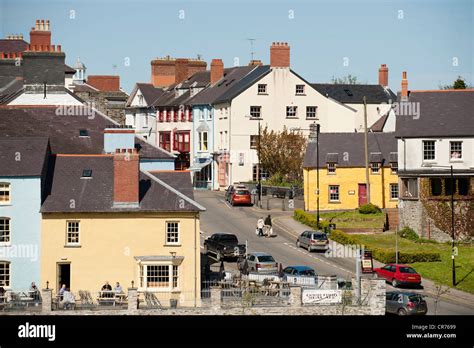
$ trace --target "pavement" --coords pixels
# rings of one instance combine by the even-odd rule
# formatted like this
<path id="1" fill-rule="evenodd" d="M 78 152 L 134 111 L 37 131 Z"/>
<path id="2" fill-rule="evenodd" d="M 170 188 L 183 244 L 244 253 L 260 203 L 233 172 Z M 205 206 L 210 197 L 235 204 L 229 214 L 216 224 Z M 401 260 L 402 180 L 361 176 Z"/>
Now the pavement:
<path id="1" fill-rule="evenodd" d="M 214 233 L 220 232 L 233 233 L 238 237 L 240 243 L 247 243 L 249 251 L 257 251 L 266 252 L 272 255 L 276 261 L 282 263 L 283 267 L 294 265 L 305 265 L 314 268 L 318 274 L 327 275 L 333 275 L 349 280 L 355 277 L 355 257 L 333 257 L 322 252 L 309 252 L 305 249 L 297 248 L 295 244 L 297 236 L 302 232 L 311 228 L 292 219 L 292 210 L 283 211 L 279 208 L 282 203 L 274 200 L 270 211 L 253 206 L 233 207 L 226 203 L 223 192 L 207 191 L 194 191 L 195 199 L 208 210 L 201 214 L 201 249 L 204 239 Z M 453 289 L 444 295 L 436 296 L 436 288 L 432 281 L 423 278 L 423 289 L 416 289 L 412 291 L 423 293 L 426 297 L 429 309 L 428 314 L 474 315 L 474 295 Z M 264 217 L 270 213 L 272 217 L 274 233 L 277 237 L 271 238 L 258 237 L 255 233 L 256 222 L 258 218 Z M 236 262 L 225 262 L 225 270 L 236 270 Z M 330 246 L 336 250 L 343 250 L 341 245 L 332 242 Z M 383 265 L 374 260 L 374 268 Z M 392 286 L 387 283 L 387 290 L 393 290 Z M 372 274 L 364 274 L 363 277 L 373 277 Z M 436 306 L 434 301 L 438 297 L 439 300 Z"/>

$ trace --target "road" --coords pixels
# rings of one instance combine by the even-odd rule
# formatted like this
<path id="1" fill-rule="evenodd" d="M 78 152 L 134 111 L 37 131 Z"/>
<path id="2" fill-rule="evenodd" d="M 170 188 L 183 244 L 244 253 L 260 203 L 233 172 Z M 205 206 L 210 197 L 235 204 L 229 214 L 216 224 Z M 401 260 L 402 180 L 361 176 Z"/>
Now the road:
<path id="1" fill-rule="evenodd" d="M 265 213 L 261 213 L 251 207 L 232 207 L 225 201 L 223 192 L 207 191 L 194 191 L 195 200 L 208 209 L 201 216 L 201 251 L 204 239 L 214 233 L 221 232 L 236 234 L 240 243 L 248 242 L 248 250 L 252 252 L 257 251 L 266 252 L 272 255 L 276 261 L 282 263 L 284 267 L 291 265 L 306 265 L 315 269 L 318 274 L 333 275 L 349 280 L 355 277 L 355 259 L 343 258 L 327 258 L 323 253 L 315 252 L 309 253 L 304 249 L 295 247 L 296 236 L 290 231 L 278 224 L 278 216 L 289 213 L 272 213 L 272 218 L 276 220 L 273 227 L 275 238 L 266 238 L 258 237 L 255 233 L 256 222 L 259 217 L 265 218 Z M 443 300 L 438 302 L 437 314 L 448 315 L 474 315 L 474 308 Z M 427 295 L 427 301 L 429 310 L 428 314 L 434 314 L 434 299 Z M 226 263 L 226 268 L 231 270 L 236 268 L 234 263 Z M 391 286 L 387 284 L 387 290 L 394 290 Z"/>

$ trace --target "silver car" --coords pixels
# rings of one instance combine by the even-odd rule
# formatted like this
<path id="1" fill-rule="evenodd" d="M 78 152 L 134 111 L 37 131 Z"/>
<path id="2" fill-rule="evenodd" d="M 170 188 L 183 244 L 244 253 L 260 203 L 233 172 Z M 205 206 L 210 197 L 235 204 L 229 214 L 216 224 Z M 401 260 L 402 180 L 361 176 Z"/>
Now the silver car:
<path id="1" fill-rule="evenodd" d="M 426 315 L 428 311 L 427 304 L 423 296 L 423 295 L 413 292 L 391 292 L 386 292 L 386 313 L 402 315 Z"/>
<path id="2" fill-rule="evenodd" d="M 278 272 L 278 264 L 273 257 L 269 254 L 261 252 L 254 252 L 252 253 L 248 253 L 246 257 L 240 258 L 238 262 L 238 269 L 244 273 L 253 272 L 264 274 L 270 274 Z"/>
<path id="3" fill-rule="evenodd" d="M 314 250 L 327 250 L 329 245 L 329 241 L 325 232 L 319 231 L 305 231 L 297 238 L 296 245 L 298 248 L 302 247 L 307 249 L 310 252 Z"/>

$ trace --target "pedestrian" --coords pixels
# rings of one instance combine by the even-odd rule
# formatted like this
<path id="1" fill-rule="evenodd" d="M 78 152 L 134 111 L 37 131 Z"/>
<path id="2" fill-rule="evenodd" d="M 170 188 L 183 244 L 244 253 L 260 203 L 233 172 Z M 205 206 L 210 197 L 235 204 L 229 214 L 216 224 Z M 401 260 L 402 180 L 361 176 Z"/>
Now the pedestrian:
<path id="1" fill-rule="evenodd" d="M 263 218 L 259 218 L 261 219 L 258 219 L 257 224 L 257 234 L 259 237 L 263 236 L 263 229 L 265 224 Z"/>
<path id="2" fill-rule="evenodd" d="M 271 216 L 270 214 L 265 218 L 264 225 L 265 223 L 266 233 L 266 237 L 271 237 L 272 233 L 273 235 L 272 222 Z"/>

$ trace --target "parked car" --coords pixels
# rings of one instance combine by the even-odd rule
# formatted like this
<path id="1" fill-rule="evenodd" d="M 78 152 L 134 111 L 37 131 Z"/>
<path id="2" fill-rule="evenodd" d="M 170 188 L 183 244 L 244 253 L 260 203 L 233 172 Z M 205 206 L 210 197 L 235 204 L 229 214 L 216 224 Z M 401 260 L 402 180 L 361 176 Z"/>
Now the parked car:
<path id="1" fill-rule="evenodd" d="M 402 315 L 426 315 L 428 310 L 427 304 L 422 295 L 417 293 L 411 292 L 386 292 L 386 313 Z"/>
<path id="2" fill-rule="evenodd" d="M 289 266 L 283 269 L 283 275 L 304 276 L 312 277 L 316 277 L 317 275 L 314 269 L 308 266 Z"/>
<path id="3" fill-rule="evenodd" d="M 246 254 L 246 246 L 243 244 L 239 244 L 238 239 L 234 234 L 222 233 L 216 233 L 204 240 L 204 252 L 206 255 L 211 254 L 215 255 L 217 261 L 220 261 L 226 258 L 233 257 L 239 257 Z"/>
<path id="4" fill-rule="evenodd" d="M 379 268 L 374 269 L 377 275 L 385 279 L 392 284 L 393 287 L 397 287 L 401 285 L 408 285 L 421 286 L 421 276 L 411 267 L 406 265 L 400 264 L 387 264 L 386 266 Z"/>
<path id="5" fill-rule="evenodd" d="M 253 272 L 265 274 L 270 274 L 278 272 L 278 264 L 273 257 L 269 254 L 261 252 L 254 252 L 246 255 L 246 256 L 239 258 L 237 264 L 240 271 L 244 273 Z"/>
<path id="6" fill-rule="evenodd" d="M 297 248 L 301 247 L 306 248 L 310 252 L 314 250 L 327 250 L 329 246 L 329 241 L 327 237 L 327 234 L 321 231 L 304 231 L 297 239 L 296 244 Z"/>

